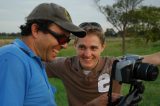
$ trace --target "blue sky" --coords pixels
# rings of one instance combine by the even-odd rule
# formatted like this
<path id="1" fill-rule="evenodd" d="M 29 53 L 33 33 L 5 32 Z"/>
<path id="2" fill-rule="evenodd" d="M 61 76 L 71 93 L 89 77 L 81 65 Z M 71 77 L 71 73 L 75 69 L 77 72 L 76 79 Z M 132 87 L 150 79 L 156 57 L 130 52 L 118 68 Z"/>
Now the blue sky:
<path id="1" fill-rule="evenodd" d="M 100 23 L 104 29 L 107 28 L 111 28 L 112 26 L 112 25 L 108 23 L 103 15 L 99 12 L 94 3 L 93 0 L 0 0 L 0 32 L 6 32 L 10 33 L 11 32 L 20 32 L 19 27 L 20 25 L 25 23 L 25 17 L 31 12 L 34 7 L 41 3 L 46 2 L 53 2 L 58 4 L 66 8 L 69 12 L 72 18 L 74 24 L 78 25 L 82 22 L 87 21 L 94 21 Z M 159 6 L 160 8 L 160 0 L 144 0 L 143 4 L 148 5 L 152 5 Z M 115 0 L 101 0 L 106 4 L 110 5 L 114 3 Z"/>

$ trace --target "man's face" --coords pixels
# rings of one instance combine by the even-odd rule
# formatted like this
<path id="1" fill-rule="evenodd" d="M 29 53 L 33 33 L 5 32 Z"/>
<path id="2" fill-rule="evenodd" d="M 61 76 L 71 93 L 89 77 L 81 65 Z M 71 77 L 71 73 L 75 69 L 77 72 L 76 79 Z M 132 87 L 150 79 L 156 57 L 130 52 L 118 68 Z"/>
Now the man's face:
<path id="1" fill-rule="evenodd" d="M 37 49 L 37 53 L 39 57 L 40 56 L 41 57 L 43 61 L 49 62 L 53 60 L 54 60 L 54 59 L 57 55 L 59 51 L 63 48 L 66 48 L 67 47 L 67 43 L 62 44 L 64 45 L 59 44 L 57 39 L 55 36 L 50 33 L 45 33 L 41 31 L 39 31 L 39 35 L 37 40 L 35 41 L 35 45 Z M 52 24 L 48 29 L 51 31 L 53 31 L 58 34 L 66 36 L 68 36 L 71 34 L 58 26 L 54 24 Z"/>
<path id="2" fill-rule="evenodd" d="M 76 44 L 75 45 L 76 51 L 79 58 L 81 67 L 85 69 L 90 70 L 94 68 L 97 64 L 99 61 L 101 53 L 104 49 L 104 45 L 101 44 L 100 40 L 96 35 L 92 34 L 89 34 L 83 38 L 78 38 L 78 40 Z"/>

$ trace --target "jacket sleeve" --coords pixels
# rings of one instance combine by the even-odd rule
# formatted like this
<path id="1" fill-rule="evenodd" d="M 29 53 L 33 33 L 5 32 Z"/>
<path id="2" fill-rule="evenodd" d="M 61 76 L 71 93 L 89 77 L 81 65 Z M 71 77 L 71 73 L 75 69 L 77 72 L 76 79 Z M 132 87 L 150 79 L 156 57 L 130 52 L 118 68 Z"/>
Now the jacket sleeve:
<path id="1" fill-rule="evenodd" d="M 46 70 L 48 77 L 60 77 L 60 75 L 64 74 L 63 71 L 64 73 L 65 66 L 65 62 L 66 58 L 64 57 L 59 57 L 55 58 L 52 62 L 46 63 L 45 62 L 46 66 Z"/>

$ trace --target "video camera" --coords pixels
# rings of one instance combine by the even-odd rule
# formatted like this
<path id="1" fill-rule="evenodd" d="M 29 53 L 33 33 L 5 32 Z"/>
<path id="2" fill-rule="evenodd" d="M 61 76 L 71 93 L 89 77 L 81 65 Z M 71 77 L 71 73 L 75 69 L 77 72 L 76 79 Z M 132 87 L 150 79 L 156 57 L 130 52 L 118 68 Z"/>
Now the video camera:
<path id="1" fill-rule="evenodd" d="M 126 55 L 120 58 L 119 58 L 113 62 L 111 75 L 110 82 L 110 87 L 108 95 L 108 106 L 115 106 L 116 103 L 116 106 L 137 106 L 139 101 L 143 100 L 142 99 L 142 95 L 144 91 L 144 86 L 142 82 L 142 80 L 147 81 L 155 81 L 158 76 L 159 72 L 158 67 L 152 64 L 147 63 L 143 63 L 142 60 L 143 58 L 137 55 Z M 114 103 L 110 102 L 112 101 L 112 96 L 111 98 L 112 92 L 112 80 L 116 80 L 120 82 L 120 83 L 124 83 L 131 84 L 129 92 L 126 96 L 122 96 L 118 101 L 119 102 Z"/>

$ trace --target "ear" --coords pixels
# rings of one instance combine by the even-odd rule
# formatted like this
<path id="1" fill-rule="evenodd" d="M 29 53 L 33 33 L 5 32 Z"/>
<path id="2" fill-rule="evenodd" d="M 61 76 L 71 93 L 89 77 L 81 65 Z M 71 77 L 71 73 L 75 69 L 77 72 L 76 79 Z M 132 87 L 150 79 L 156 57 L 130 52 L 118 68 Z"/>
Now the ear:
<path id="1" fill-rule="evenodd" d="M 38 25 L 34 23 L 34 24 L 31 25 L 31 29 L 32 35 L 35 39 L 36 38 L 38 37 Z"/>

